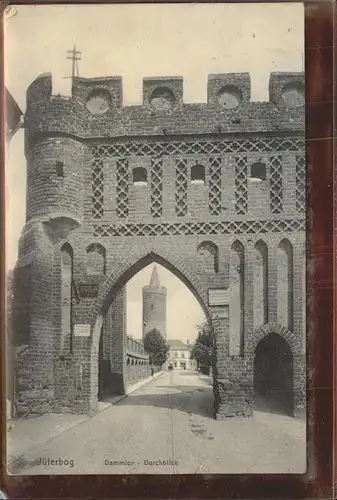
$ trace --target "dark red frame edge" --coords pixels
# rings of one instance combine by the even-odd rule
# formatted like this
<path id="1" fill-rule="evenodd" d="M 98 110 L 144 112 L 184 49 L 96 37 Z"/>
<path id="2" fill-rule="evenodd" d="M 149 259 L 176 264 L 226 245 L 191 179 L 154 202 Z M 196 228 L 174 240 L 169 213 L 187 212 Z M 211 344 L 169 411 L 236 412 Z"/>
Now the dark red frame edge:
<path id="1" fill-rule="evenodd" d="M 308 176 L 307 191 L 308 218 L 307 257 L 310 264 L 307 268 L 307 291 L 310 295 L 307 306 L 308 328 L 308 452 L 309 466 L 307 475 L 191 475 L 169 476 L 7 476 L 3 468 L 4 454 L 1 458 L 1 488 L 9 498 L 144 498 L 247 498 L 283 499 L 300 498 L 309 499 L 318 498 L 325 499 L 336 498 L 333 486 L 337 479 L 337 455 L 336 367 L 337 295 L 336 288 L 337 266 L 337 176 L 334 172 L 336 125 L 334 121 L 334 111 L 337 83 L 334 79 L 334 60 L 336 63 L 336 6 L 333 1 L 305 1 L 306 107 L 307 167 Z M 0 220 L 2 241 L 5 242 L 5 181 L 4 168 L 5 160 L 4 107 L 4 59 L 3 44 L 0 44 L 0 55 L 2 64 L 0 104 L 1 110 L 1 158 L 3 167 L 0 171 L 2 191 L 1 202 L 2 216 Z M 4 381 L 5 269 L 5 253 L 1 245 L 1 307 L 2 355 L 0 359 L 2 379 Z M 132 3 L 123 1 L 117 2 L 57 2 L 25 2 L 21 0 L 12 4 L 103 3 Z M 1 440 L 3 451 L 6 429 L 4 396 L 1 400 L 2 419 Z M 3 18 L 1 18 L 1 36 L 3 41 Z"/>

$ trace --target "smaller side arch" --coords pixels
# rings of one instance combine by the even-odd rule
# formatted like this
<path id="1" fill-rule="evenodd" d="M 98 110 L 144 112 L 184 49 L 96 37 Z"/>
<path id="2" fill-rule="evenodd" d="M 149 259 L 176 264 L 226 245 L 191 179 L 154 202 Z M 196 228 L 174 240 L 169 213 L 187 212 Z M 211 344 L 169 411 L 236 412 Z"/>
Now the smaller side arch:
<path id="1" fill-rule="evenodd" d="M 268 323 L 259 328 L 255 330 L 248 336 L 245 347 L 245 354 L 248 356 L 253 356 L 256 348 L 259 342 L 266 336 L 271 333 L 275 333 L 281 336 L 288 343 L 293 355 L 302 355 L 302 344 L 300 339 L 292 332 L 287 328 L 278 324 L 274 323 Z"/>
<path id="2" fill-rule="evenodd" d="M 249 399 L 259 406 L 262 401 L 268 411 L 283 413 L 287 407 L 286 413 L 293 416 L 302 418 L 305 414 L 306 396 L 305 388 L 306 384 L 305 355 L 301 339 L 295 334 L 285 327 L 274 323 L 269 323 L 252 332 L 247 339 L 245 353 L 251 373 L 251 383 Z M 261 397 L 261 374 L 263 383 L 267 392 L 267 400 L 266 393 Z M 284 342 L 283 347 L 281 342 L 277 341 L 277 337 Z M 266 375 L 265 367 L 271 371 Z M 281 348 L 280 355 L 277 351 Z M 284 404 L 287 399 L 288 403 Z"/>
<path id="3" fill-rule="evenodd" d="M 219 251 L 218 247 L 214 242 L 210 241 L 203 241 L 198 245 L 197 250 L 198 254 L 202 261 L 203 267 L 201 271 L 211 273 L 218 273 L 219 269 Z"/>
<path id="4" fill-rule="evenodd" d="M 71 245 L 67 242 L 62 245 L 61 249 L 62 263 L 68 265 L 73 265 L 73 249 Z"/>
<path id="5" fill-rule="evenodd" d="M 101 244 L 97 243 L 93 243 L 87 247 L 86 252 L 87 256 L 86 263 L 86 270 L 87 274 L 91 275 L 102 274 L 106 274 L 106 250 Z"/>

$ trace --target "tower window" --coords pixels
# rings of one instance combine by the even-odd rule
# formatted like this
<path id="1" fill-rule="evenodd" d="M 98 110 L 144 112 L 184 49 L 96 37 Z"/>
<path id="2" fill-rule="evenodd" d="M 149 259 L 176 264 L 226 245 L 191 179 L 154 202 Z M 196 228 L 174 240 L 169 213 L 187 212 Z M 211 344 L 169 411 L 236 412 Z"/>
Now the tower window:
<path id="1" fill-rule="evenodd" d="M 61 161 L 56 161 L 56 173 L 57 177 L 62 178 L 64 177 L 64 163 Z"/>
<path id="2" fill-rule="evenodd" d="M 147 185 L 147 171 L 145 168 L 141 167 L 137 167 L 133 169 L 133 184 L 136 185 Z"/>
<path id="3" fill-rule="evenodd" d="M 191 183 L 196 184 L 204 184 L 205 182 L 205 169 L 203 165 L 196 163 L 191 169 Z"/>
<path id="4" fill-rule="evenodd" d="M 256 182 L 261 182 L 266 180 L 266 166 L 263 162 L 258 162 L 251 165 L 251 181 Z"/>

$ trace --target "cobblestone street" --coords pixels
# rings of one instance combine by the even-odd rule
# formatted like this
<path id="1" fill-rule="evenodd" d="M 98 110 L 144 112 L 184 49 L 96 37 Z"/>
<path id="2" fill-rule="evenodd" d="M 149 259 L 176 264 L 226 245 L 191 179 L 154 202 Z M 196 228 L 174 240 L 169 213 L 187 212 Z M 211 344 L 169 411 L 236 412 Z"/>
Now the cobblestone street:
<path id="1" fill-rule="evenodd" d="M 25 454 L 25 460 L 32 465 L 18 472 L 24 474 L 116 474 L 135 473 L 139 474 L 206 473 L 300 473 L 305 471 L 305 422 L 274 414 L 256 412 L 252 419 L 229 419 L 225 421 L 217 421 L 212 418 L 213 392 L 209 377 L 186 371 L 172 371 L 164 374 L 103 411 L 93 418 L 84 420 L 38 448 Z M 54 465 L 49 462 L 60 460 L 70 464 L 64 465 Z M 46 465 L 38 465 L 41 458 Z"/>

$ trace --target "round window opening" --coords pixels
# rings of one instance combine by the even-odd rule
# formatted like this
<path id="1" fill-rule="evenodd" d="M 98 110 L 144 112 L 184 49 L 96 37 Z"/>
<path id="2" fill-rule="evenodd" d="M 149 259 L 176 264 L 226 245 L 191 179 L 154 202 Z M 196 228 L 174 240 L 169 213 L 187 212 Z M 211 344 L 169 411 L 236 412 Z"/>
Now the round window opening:
<path id="1" fill-rule="evenodd" d="M 292 108 L 303 106 L 305 103 L 305 98 L 304 85 L 300 83 L 291 83 L 284 86 L 282 93 L 282 97 L 283 101 L 287 107 Z"/>
<path id="2" fill-rule="evenodd" d="M 151 104 L 155 109 L 160 111 L 163 110 L 168 110 L 172 108 L 175 99 L 173 94 L 171 90 L 170 89 L 162 88 L 158 88 L 152 93 L 151 100 Z"/>
<path id="3" fill-rule="evenodd" d="M 99 115 L 107 112 L 110 106 L 111 99 L 110 94 L 107 90 L 100 89 L 94 91 L 89 95 L 86 106 L 89 111 L 93 114 Z"/>
<path id="4" fill-rule="evenodd" d="M 226 86 L 221 89 L 218 95 L 218 101 L 221 106 L 227 109 L 234 109 L 239 106 L 242 98 L 240 90 L 235 87 L 231 86 Z"/>

